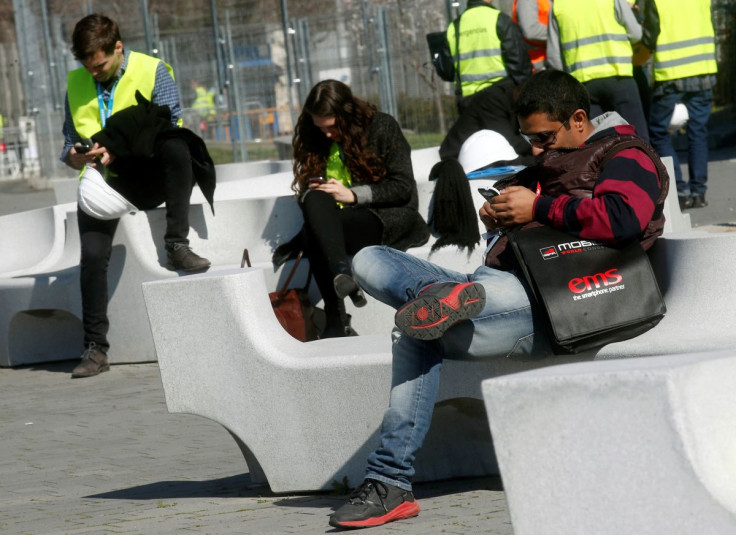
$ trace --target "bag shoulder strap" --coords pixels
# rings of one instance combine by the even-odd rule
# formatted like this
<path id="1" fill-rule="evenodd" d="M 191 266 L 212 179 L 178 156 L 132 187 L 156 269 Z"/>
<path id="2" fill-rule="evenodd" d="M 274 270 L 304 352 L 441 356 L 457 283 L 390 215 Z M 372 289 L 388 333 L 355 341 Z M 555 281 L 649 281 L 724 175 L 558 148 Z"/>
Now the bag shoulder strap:
<path id="1" fill-rule="evenodd" d="M 278 291 L 278 298 L 283 299 L 288 291 L 289 289 L 289 285 L 297 270 L 299 264 L 304 254 L 303 250 L 300 250 L 287 278 L 280 289 Z M 252 267 L 249 255 L 249 251 L 246 247 L 243 252 L 241 263 L 241 268 L 245 268 L 246 264 L 248 268 Z M 310 264 L 307 280 L 303 289 L 308 289 L 311 283 L 312 273 L 311 265 Z"/>
<path id="2" fill-rule="evenodd" d="M 455 88 L 455 92 L 456 96 L 462 96 L 462 88 L 460 76 L 460 68 L 459 70 L 460 63 L 459 59 L 460 55 L 459 46 L 460 21 L 460 17 L 457 17 L 453 22 L 455 29 L 455 35 L 456 53 L 458 57 L 457 65 L 454 66 L 455 82 L 454 81 Z"/>

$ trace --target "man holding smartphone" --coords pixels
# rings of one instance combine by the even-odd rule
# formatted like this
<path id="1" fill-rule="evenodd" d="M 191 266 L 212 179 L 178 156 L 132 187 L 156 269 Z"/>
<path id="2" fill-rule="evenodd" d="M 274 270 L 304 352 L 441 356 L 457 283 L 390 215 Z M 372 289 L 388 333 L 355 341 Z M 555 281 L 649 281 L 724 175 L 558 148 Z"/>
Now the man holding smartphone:
<path id="1" fill-rule="evenodd" d="M 87 164 L 100 170 L 109 185 L 139 209 L 153 209 L 162 203 L 166 204 L 166 236 L 167 268 L 186 272 L 201 271 L 210 267 L 210 262 L 191 251 L 187 237 L 189 230 L 189 201 L 195 179 L 193 172 L 189 137 L 175 134 L 190 132 L 178 128 L 181 107 L 171 68 L 159 59 L 124 49 L 117 24 L 105 16 L 93 14 L 80 20 L 75 26 L 72 38 L 74 56 L 84 67 L 69 73 L 63 130 L 64 142 L 61 160 L 74 169 L 81 170 Z M 81 244 L 80 279 L 85 350 L 80 363 L 72 372 L 72 377 L 88 377 L 109 370 L 107 333 L 109 329 L 107 272 L 112 248 L 112 242 L 119 219 L 104 220 L 95 218 L 78 208 L 78 220 Z M 155 105 L 169 108 L 171 129 L 177 133 L 156 141 L 152 159 L 123 165 L 128 161 L 122 157 L 116 164 L 116 155 L 111 148 L 89 138 L 103 139 L 104 129 L 111 117 L 120 120 L 118 113 L 138 105 L 137 92 Z M 210 195 L 214 190 L 214 170 L 212 170 Z"/>
<path id="2" fill-rule="evenodd" d="M 541 162 L 495 185 L 501 191 L 482 206 L 479 216 L 495 237 L 483 264 L 472 275 L 452 271 L 405 253 L 380 246 L 367 247 L 356 254 L 352 262 L 356 279 L 367 293 L 397 309 L 395 321 L 400 333 L 392 345 L 393 360 L 390 402 L 381 426 L 379 447 L 369 455 L 364 482 L 331 517 L 330 525 L 343 528 L 367 527 L 417 515 L 420 509 L 412 493 L 413 462 L 428 430 L 438 392 L 443 358 L 510 358 L 533 355 L 537 359 L 551 354 L 551 348 L 538 323 L 529 291 L 502 230 L 514 226 L 547 224 L 577 237 L 619 246 L 637 240 L 646 250 L 664 228 L 663 205 L 668 182 L 665 168 L 651 147 L 633 134 L 635 129 L 614 112 L 589 120 L 590 99 L 583 85 L 564 71 L 546 70 L 535 74 L 522 85 L 514 108 L 522 132 Z"/>

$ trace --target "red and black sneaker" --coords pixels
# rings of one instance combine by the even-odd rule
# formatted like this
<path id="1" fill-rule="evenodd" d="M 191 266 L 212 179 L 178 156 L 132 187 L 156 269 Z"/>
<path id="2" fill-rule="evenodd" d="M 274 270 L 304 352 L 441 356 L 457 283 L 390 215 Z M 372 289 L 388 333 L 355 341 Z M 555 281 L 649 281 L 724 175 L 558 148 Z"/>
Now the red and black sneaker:
<path id="1" fill-rule="evenodd" d="M 397 520 L 413 517 L 419 514 L 420 508 L 411 491 L 407 491 L 395 486 L 371 479 L 366 479 L 361 486 L 349 496 L 348 502 L 335 511 L 330 517 L 329 524 L 337 528 L 353 529 L 378 526 Z"/>
<path id="2" fill-rule="evenodd" d="M 417 297 L 398 310 L 395 316 L 395 324 L 404 333 L 411 337 L 426 340 L 433 340 L 439 338 L 451 327 L 461 321 L 469 319 L 480 313 L 485 305 L 485 289 L 481 284 L 472 282 L 462 283 L 447 282 L 433 284 L 420 291 Z"/>

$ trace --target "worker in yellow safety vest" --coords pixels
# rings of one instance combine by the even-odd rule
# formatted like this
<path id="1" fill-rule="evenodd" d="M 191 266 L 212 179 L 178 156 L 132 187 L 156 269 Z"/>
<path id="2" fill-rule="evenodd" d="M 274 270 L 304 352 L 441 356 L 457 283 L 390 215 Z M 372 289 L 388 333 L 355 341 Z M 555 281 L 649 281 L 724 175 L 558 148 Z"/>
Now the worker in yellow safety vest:
<path id="1" fill-rule="evenodd" d="M 711 110 L 717 70 L 715 36 L 712 18 L 711 0 L 654 0 L 651 15 L 660 27 L 655 46 L 653 66 L 654 83 L 649 121 L 651 143 L 661 156 L 673 156 L 679 202 L 682 209 L 708 206 L 705 198 L 708 169 L 708 122 Z M 677 102 L 685 103 L 688 113 L 687 132 L 689 181 L 684 180 L 668 129 Z"/>
<path id="2" fill-rule="evenodd" d="M 547 67 L 565 70 L 581 82 L 589 92 L 591 100 L 591 118 L 607 112 L 616 112 L 636 129 L 637 135 L 648 141 L 648 128 L 637 86 L 633 78 L 632 56 L 633 52 L 632 44 L 641 40 L 642 30 L 627 0 L 555 0 L 550 11 L 547 47 Z"/>
<path id="3" fill-rule="evenodd" d="M 530 76 L 532 71 L 530 59 L 520 31 L 509 16 L 492 6 L 489 0 L 469 0 L 465 11 L 449 25 L 446 34 L 448 45 L 454 60 L 456 76 L 456 95 L 458 99 L 458 106 L 461 111 L 470 96 L 507 76 L 511 77 L 517 85 Z"/>
<path id="4" fill-rule="evenodd" d="M 64 144 L 60 159 L 73 169 L 82 170 L 82 181 L 89 166 L 102 170 L 107 180 L 101 186 L 112 188 L 134 207 L 145 210 L 166 203 L 166 233 L 164 237 L 168 269 L 187 272 L 208 269 L 210 262 L 191 251 L 187 237 L 189 230 L 189 202 L 194 182 L 202 186 L 200 170 L 194 171 L 194 165 L 204 165 L 209 156 L 199 156 L 205 144 L 193 132 L 178 127 L 181 107 L 172 69 L 159 59 L 124 49 L 117 23 L 105 16 L 93 13 L 81 19 L 75 26 L 72 37 L 72 53 L 84 67 L 68 72 L 64 127 Z M 105 203 L 91 203 L 82 196 L 77 212 L 81 245 L 80 280 L 85 350 L 71 377 L 90 377 L 109 370 L 107 336 L 110 324 L 107 314 L 108 300 L 107 272 L 112 252 L 112 242 L 121 214 L 107 210 Z M 211 192 L 204 195 L 211 198 L 214 188 L 214 169 L 211 176 Z M 144 153 L 141 157 L 133 150 L 139 146 Z M 151 117 L 150 123 L 132 120 Z M 137 94 L 146 99 L 145 103 L 138 102 Z M 131 116 L 130 111 L 143 114 Z"/>
<path id="5" fill-rule="evenodd" d="M 195 80 L 190 83 L 195 94 L 195 98 L 191 107 L 198 111 L 200 119 L 205 119 L 212 118 L 216 115 L 215 98 L 215 91 L 209 87 L 209 89 L 203 86 Z"/>

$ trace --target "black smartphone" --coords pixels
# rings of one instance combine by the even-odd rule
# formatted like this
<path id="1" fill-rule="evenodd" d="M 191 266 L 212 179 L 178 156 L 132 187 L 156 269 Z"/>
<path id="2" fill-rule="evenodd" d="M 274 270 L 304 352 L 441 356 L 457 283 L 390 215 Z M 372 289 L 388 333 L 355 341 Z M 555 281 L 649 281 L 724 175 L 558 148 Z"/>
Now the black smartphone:
<path id="1" fill-rule="evenodd" d="M 500 194 L 499 190 L 493 187 L 482 187 L 478 189 L 479 193 L 488 201 L 490 202 L 492 198 Z"/>
<path id="2" fill-rule="evenodd" d="M 312 184 L 325 184 L 326 182 L 326 180 L 322 177 L 312 177 L 309 179 L 309 183 Z"/>
<path id="3" fill-rule="evenodd" d="M 93 145 L 91 142 L 82 142 L 84 143 L 78 145 L 74 145 L 75 150 L 77 153 L 84 154 L 91 150 Z"/>

